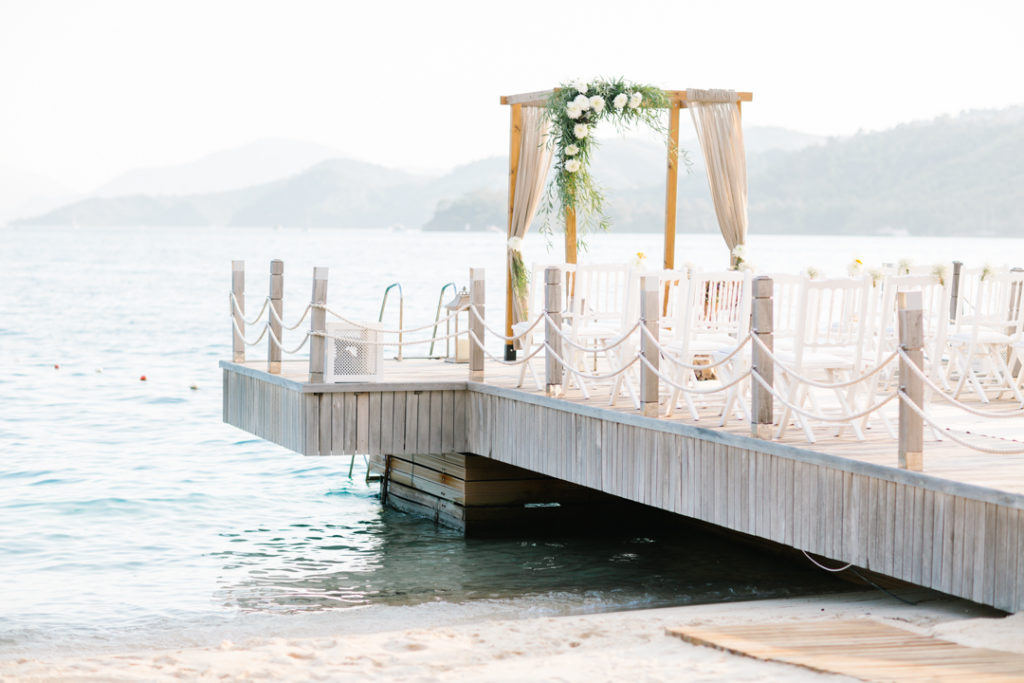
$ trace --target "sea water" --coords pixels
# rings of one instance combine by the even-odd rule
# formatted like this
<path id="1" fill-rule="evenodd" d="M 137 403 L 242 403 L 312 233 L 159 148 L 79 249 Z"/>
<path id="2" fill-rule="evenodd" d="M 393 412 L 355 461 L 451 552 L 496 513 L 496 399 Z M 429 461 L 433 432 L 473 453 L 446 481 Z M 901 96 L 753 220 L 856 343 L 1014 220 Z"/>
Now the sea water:
<path id="1" fill-rule="evenodd" d="M 220 360 L 230 357 L 229 287 L 231 259 L 245 259 L 250 315 L 265 297 L 269 259 L 285 261 L 285 320 L 295 320 L 310 298 L 312 266 L 330 267 L 328 305 L 354 320 L 376 320 L 384 287 L 402 283 L 407 327 L 431 322 L 442 284 L 466 285 L 470 266 L 487 269 L 488 319 L 502 321 L 504 237 L 494 233 L 431 233 L 358 230 L 135 228 L 131 229 L 5 229 L 0 237 L 0 657 L 55 648 L 66 650 L 217 642 L 226 635 L 399 627 L 451 619 L 583 612 L 798 594 L 836 589 L 830 576 L 700 533 L 635 527 L 553 537 L 518 535 L 496 539 L 468 539 L 423 520 L 380 508 L 377 486 L 365 483 L 362 461 L 339 457 L 302 457 L 221 423 Z M 959 259 L 971 265 L 1024 261 L 1020 240 L 754 236 L 749 258 L 764 270 L 798 271 L 807 266 L 841 275 L 854 257 L 872 263 L 910 258 L 919 264 Z M 596 262 L 632 261 L 641 251 L 650 265 L 661 261 L 660 235 L 593 236 L 581 259 Z M 727 262 L 728 254 L 716 235 L 679 235 L 676 260 L 712 268 Z M 526 239 L 526 262 L 557 262 L 559 252 L 537 234 Z M 385 320 L 396 325 L 397 309 L 390 303 Z M 266 353 L 262 345 L 248 351 L 253 358 Z"/>

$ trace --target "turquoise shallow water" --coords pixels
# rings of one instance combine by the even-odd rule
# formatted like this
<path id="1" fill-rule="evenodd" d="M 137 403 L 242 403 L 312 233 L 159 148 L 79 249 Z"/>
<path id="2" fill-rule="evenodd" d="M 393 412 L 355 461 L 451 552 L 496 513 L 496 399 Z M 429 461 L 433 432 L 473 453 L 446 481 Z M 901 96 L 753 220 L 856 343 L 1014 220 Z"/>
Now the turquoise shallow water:
<path id="1" fill-rule="evenodd" d="M 461 285 L 471 264 L 488 268 L 491 300 L 500 300 L 501 235 L 439 235 L 361 231 L 241 230 L 3 231 L 0 352 L 0 655 L 54 646 L 83 648 L 140 643 L 212 638 L 246 623 L 278 632 L 312 618 L 369 619 L 368 614 L 436 602 L 463 614 L 528 615 L 657 606 L 829 590 L 836 584 L 806 567 L 789 565 L 704 535 L 636 527 L 569 537 L 468 540 L 429 523 L 380 508 L 374 488 L 364 484 L 360 465 L 349 479 L 347 458 L 303 458 L 222 424 L 219 361 L 230 353 L 227 304 L 230 258 L 247 259 L 251 301 L 261 301 L 269 258 L 286 260 L 286 319 L 292 320 L 308 299 L 312 265 L 331 266 L 330 304 L 360 319 L 374 319 L 384 285 L 400 279 L 405 287 L 408 325 L 431 317 L 440 284 L 453 279 Z M 818 259 L 789 265 L 843 268 L 854 254 L 846 242 L 821 238 L 781 238 L 761 254 L 768 267 L 787 266 L 798 244 Z M 922 244 L 876 239 L 871 250 L 925 249 L 925 253 L 1020 253 L 1018 241 L 1000 243 L 929 241 Z M 591 244 L 594 260 L 625 260 L 639 249 L 657 254 L 658 236 L 607 236 Z M 719 237 L 695 236 L 680 240 L 682 260 L 725 260 Z M 526 242 L 528 260 L 546 258 L 541 239 Z"/>

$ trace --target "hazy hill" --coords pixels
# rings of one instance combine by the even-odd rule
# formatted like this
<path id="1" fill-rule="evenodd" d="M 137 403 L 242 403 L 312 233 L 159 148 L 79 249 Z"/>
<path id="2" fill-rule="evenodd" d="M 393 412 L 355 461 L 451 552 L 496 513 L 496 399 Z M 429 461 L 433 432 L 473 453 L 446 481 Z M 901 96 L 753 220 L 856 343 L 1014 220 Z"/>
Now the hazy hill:
<path id="1" fill-rule="evenodd" d="M 752 128 L 746 131 L 751 229 L 761 232 L 876 233 L 903 231 L 918 234 L 1021 234 L 1024 212 L 1024 107 L 902 125 L 887 131 L 826 140 L 779 129 Z M 496 157 L 463 165 L 440 177 L 427 177 L 343 158 L 324 161 L 284 179 L 225 192 L 151 197 L 133 196 L 87 199 L 19 223 L 27 225 L 177 225 L 383 227 L 397 224 L 434 230 L 482 229 L 506 223 L 507 160 Z M 608 191 L 608 204 L 615 231 L 658 231 L 663 225 L 665 151 L 659 144 L 632 139 L 605 139 L 594 159 L 594 175 Z M 680 176 L 677 220 L 681 232 L 717 231 L 717 227 L 699 149 L 684 141 L 694 165 Z"/>
<path id="2" fill-rule="evenodd" d="M 95 190 L 92 197 L 112 197 L 136 195 L 183 195 L 220 192 L 271 182 L 305 170 L 321 161 L 340 156 L 338 151 L 326 146 L 307 142 L 279 139 L 268 139 L 213 153 L 191 162 L 175 165 L 136 169 L 123 173 Z"/>

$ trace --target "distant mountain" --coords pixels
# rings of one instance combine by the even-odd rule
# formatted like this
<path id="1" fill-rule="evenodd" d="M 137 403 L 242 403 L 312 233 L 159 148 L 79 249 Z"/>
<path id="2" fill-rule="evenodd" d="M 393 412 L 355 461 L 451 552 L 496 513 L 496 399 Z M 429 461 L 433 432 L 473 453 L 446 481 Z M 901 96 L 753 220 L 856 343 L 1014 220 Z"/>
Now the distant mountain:
<path id="1" fill-rule="evenodd" d="M 92 197 L 112 197 L 138 195 L 184 195 L 219 192 L 267 183 L 305 170 L 319 162 L 339 156 L 339 151 L 326 146 L 307 142 L 278 139 L 267 139 L 242 146 L 212 153 L 192 162 L 176 165 L 131 170 L 118 176 L 95 190 Z"/>
<path id="2" fill-rule="evenodd" d="M 902 125 L 888 131 L 825 139 L 775 128 L 746 129 L 751 230 L 762 232 L 876 234 L 896 231 L 940 235 L 1020 235 L 1024 220 L 1024 106 Z M 222 192 L 87 199 L 18 223 L 25 225 L 172 225 L 384 227 L 396 224 L 432 230 L 480 230 L 506 224 L 507 159 L 497 157 L 471 162 L 438 177 L 428 177 L 348 159 L 325 160 L 283 179 Z M 618 138 L 600 140 L 601 149 L 594 156 L 593 174 L 606 191 L 614 231 L 660 231 L 663 225 L 665 149 L 654 142 Z M 718 230 L 699 148 L 683 140 L 693 165 L 679 176 L 677 225 L 682 232 L 710 232 Z"/>

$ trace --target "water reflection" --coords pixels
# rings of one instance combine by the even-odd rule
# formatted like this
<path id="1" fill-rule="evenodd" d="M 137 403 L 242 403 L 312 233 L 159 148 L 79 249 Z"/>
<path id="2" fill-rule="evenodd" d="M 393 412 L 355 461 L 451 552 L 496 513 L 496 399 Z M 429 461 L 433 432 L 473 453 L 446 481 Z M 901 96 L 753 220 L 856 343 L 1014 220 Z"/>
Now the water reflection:
<path id="1" fill-rule="evenodd" d="M 224 563 L 218 597 L 227 606 L 249 611 L 307 612 L 370 604 L 409 605 L 440 599 L 448 602 L 556 596 L 562 612 L 617 607 L 648 607 L 786 596 L 845 589 L 847 585 L 800 563 L 758 550 L 669 517 L 638 510 L 636 520 L 602 532 L 580 527 L 557 536 L 522 535 L 497 538 L 464 538 L 461 534 L 397 511 L 376 508 L 373 513 L 347 523 L 269 525 L 222 534 L 223 549 L 213 554 Z"/>

